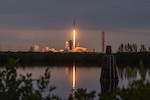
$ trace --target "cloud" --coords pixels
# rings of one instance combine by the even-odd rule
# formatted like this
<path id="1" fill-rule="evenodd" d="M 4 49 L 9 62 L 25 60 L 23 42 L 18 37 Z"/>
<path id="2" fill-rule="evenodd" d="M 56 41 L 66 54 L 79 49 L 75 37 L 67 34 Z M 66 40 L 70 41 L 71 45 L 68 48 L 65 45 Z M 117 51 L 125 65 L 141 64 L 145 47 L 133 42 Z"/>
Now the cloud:
<path id="1" fill-rule="evenodd" d="M 2 21 L 4 26 L 7 27 L 18 28 L 22 28 L 45 29 L 58 30 L 67 29 L 71 24 L 72 26 L 73 18 L 75 17 L 80 26 L 80 28 L 89 30 L 94 29 L 92 30 L 97 30 L 100 28 L 105 29 L 114 28 L 112 29 L 123 28 L 146 28 L 150 25 L 150 21 L 149 19 L 150 15 L 149 11 L 150 7 L 149 5 L 150 1 L 133 0 L 119 1 L 120 0 L 108 1 L 104 0 L 98 1 L 100 0 L 90 1 L 91 0 L 82 1 L 78 0 L 74 1 L 65 0 L 65 1 L 52 0 L 46 1 L 34 0 L 30 1 L 29 0 L 25 1 L 1 1 L 0 6 L 0 21 Z"/>

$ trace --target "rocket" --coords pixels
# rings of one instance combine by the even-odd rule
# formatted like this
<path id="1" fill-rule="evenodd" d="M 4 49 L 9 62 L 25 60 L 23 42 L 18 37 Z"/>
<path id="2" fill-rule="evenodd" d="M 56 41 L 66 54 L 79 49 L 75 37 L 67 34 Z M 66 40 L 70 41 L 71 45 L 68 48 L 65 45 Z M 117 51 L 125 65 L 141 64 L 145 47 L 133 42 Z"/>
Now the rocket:
<path id="1" fill-rule="evenodd" d="M 75 48 L 75 38 L 76 34 L 75 25 L 75 17 L 74 19 L 74 23 L 73 36 L 73 48 Z"/>

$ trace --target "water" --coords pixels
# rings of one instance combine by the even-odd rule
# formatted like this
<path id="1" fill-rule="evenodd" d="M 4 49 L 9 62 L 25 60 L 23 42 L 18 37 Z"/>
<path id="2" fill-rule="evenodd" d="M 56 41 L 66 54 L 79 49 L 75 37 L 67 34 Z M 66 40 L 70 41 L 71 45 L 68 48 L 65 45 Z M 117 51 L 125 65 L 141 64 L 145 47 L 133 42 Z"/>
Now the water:
<path id="1" fill-rule="evenodd" d="M 62 98 L 68 98 L 71 93 L 72 95 L 72 89 L 85 88 L 87 89 L 87 92 L 94 90 L 98 93 L 96 95 L 99 93 L 101 93 L 101 84 L 99 80 L 100 80 L 101 71 L 101 67 L 97 66 L 77 66 L 73 65 L 75 66 L 56 66 L 50 67 L 48 66 L 44 67 L 42 66 L 26 67 L 25 68 L 21 67 L 17 70 L 18 72 L 24 75 L 31 72 L 32 74 L 32 78 L 38 79 L 37 78 L 44 74 L 46 68 L 49 67 L 51 71 L 51 73 L 50 84 L 56 86 L 56 90 L 53 91 L 54 94 Z M 129 81 L 136 80 L 140 79 L 141 77 L 137 68 L 134 68 L 132 69 L 133 75 L 132 77 L 128 76 L 126 68 L 119 68 L 118 71 L 119 78 L 119 82 L 118 82 L 117 86 L 122 88 L 123 87 L 127 87 L 129 82 Z M 150 80 L 150 70 L 148 69 L 147 68 L 146 75 L 146 79 Z"/>

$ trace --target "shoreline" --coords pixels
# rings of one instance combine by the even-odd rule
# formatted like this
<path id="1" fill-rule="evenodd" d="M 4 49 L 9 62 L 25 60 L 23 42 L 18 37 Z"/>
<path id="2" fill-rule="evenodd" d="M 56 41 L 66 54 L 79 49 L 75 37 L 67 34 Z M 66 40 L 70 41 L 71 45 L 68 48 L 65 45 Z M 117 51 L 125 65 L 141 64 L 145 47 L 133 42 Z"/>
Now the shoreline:
<path id="1" fill-rule="evenodd" d="M 104 54 L 100 53 L 92 53 L 88 52 L 80 53 L 60 53 L 44 52 L 46 53 L 40 52 L 0 52 L 0 65 L 3 65 L 7 64 L 9 59 L 19 59 L 19 64 L 24 66 L 29 65 L 64 65 L 72 65 L 74 62 L 77 65 L 93 65 L 100 66 L 101 64 L 102 58 Z M 140 61 L 142 60 L 145 66 L 146 67 L 150 67 L 150 52 L 146 52 L 140 53 L 142 52 L 138 52 L 136 53 L 114 53 L 118 67 L 121 65 L 128 66 L 138 66 Z"/>

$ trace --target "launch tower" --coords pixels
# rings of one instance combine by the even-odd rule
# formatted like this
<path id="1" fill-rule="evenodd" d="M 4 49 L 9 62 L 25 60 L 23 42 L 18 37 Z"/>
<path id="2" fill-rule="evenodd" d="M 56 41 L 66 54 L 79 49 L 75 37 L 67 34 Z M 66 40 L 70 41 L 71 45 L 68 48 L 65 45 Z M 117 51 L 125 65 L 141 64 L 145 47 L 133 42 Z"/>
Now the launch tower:
<path id="1" fill-rule="evenodd" d="M 103 30 L 102 35 L 102 52 L 104 53 L 105 40 L 105 34 Z"/>

